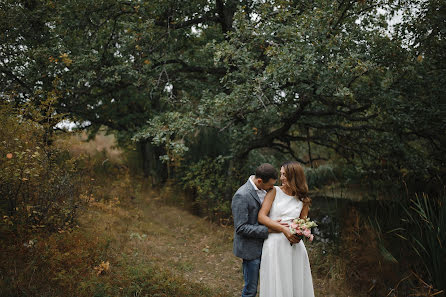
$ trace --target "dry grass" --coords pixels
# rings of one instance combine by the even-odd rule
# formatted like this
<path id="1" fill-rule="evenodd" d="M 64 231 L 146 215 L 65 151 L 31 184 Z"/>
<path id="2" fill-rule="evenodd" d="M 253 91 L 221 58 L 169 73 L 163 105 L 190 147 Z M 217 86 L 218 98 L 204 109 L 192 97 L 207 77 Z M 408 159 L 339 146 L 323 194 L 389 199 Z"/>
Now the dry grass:
<path id="1" fill-rule="evenodd" d="M 12 238 L 0 241 L 2 252 L 0 256 L 0 296 L 152 296 L 229 296 L 218 291 L 213 292 L 206 285 L 175 273 L 158 260 L 151 247 L 160 243 L 159 239 L 174 237 L 164 226 L 160 227 L 146 216 L 147 210 L 144 200 L 133 199 L 126 196 L 105 200 L 92 200 L 80 219 L 78 227 L 72 232 L 35 235 L 32 239 L 33 244 L 25 246 L 23 242 L 28 243 L 28 238 Z"/>
<path id="2" fill-rule="evenodd" d="M 84 132 L 79 133 L 71 133 L 64 136 L 62 134 L 56 142 L 57 145 L 62 146 L 67 149 L 75 156 L 82 154 L 86 154 L 91 156 L 95 156 L 99 153 L 103 153 L 110 161 L 117 163 L 121 162 L 122 158 L 122 151 L 116 147 L 116 138 L 112 135 L 107 135 L 103 132 L 99 132 L 92 140 L 88 140 L 88 135 Z"/>
<path id="3" fill-rule="evenodd" d="M 357 292 L 354 292 L 348 284 L 348 280 L 346 278 L 348 268 L 344 258 L 338 255 L 333 249 L 326 245 L 321 243 L 315 243 L 311 244 L 307 244 L 307 249 L 311 263 L 314 287 L 316 296 L 321 297 L 358 297 L 363 296 Z"/>
<path id="4" fill-rule="evenodd" d="M 151 296 L 239 296 L 243 285 L 241 261 L 232 254 L 233 228 L 212 223 L 205 219 L 197 217 L 182 209 L 167 205 L 166 201 L 185 200 L 172 188 L 168 185 L 159 192 L 150 189 L 144 180 L 136 180 L 129 175 L 125 167 L 113 167 L 114 173 L 110 176 L 106 175 L 93 179 L 90 186 L 92 194 L 85 197 L 90 203 L 79 218 L 79 227 L 72 232 L 57 233 L 37 238 L 33 247 L 26 247 L 22 244 L 31 238 L 12 239 L 8 242 L 2 242 L 2 255 L 0 259 L 0 295 L 11 296 Z M 362 296 L 354 293 L 346 286 L 347 263 L 322 244 L 309 244 L 307 247 L 311 262 L 315 292 L 317 297 L 346 296 Z M 93 157 L 103 152 L 101 157 L 117 163 L 122 157 L 121 152 L 114 148 L 114 137 L 99 134 L 94 141 L 85 142 L 86 135 L 73 135 L 59 142 L 61 146 L 68 147 L 73 154 L 88 154 Z"/>
<path id="5" fill-rule="evenodd" d="M 398 263 L 394 263 L 385 259 L 380 249 L 377 231 L 372 228 L 361 216 L 355 207 L 349 207 L 344 212 L 344 219 L 342 233 L 342 239 L 340 247 L 348 257 L 345 257 L 344 262 L 347 268 L 345 275 L 350 281 L 352 288 L 357 292 L 362 292 L 362 296 L 386 296 L 392 286 L 398 282 L 398 278 L 400 274 Z"/>
<path id="6" fill-rule="evenodd" d="M 21 253 L 29 255 L 21 262 L 15 260 L 7 264 L 8 267 L 21 266 L 15 275 L 15 285 L 32 284 L 29 288 L 20 290 L 30 296 L 38 296 L 38 293 L 47 292 L 41 296 L 57 296 L 62 293 L 67 296 L 131 296 L 151 292 L 158 292 L 156 296 L 239 296 L 243 285 L 241 261 L 232 254 L 233 228 L 217 225 L 178 208 L 166 205 L 167 195 L 172 196 L 179 195 L 167 188 L 160 193 L 140 186 L 140 182 L 130 179 L 126 173 L 117 180 L 109 182 L 94 190 L 108 192 L 107 199 L 98 194 L 80 218 L 79 227 L 72 233 L 54 234 L 45 240 L 39 241 L 34 250 L 23 247 Z M 321 244 L 307 244 L 313 271 L 313 277 L 316 296 L 362 296 L 357 294 L 352 294 L 345 284 L 346 266 L 344 259 L 335 256 Z M 9 259 L 13 259 L 14 251 L 9 249 Z"/>
<path id="7" fill-rule="evenodd" d="M 112 269 L 118 259 L 122 258 L 133 259 L 136 263 L 126 265 L 143 265 L 147 262 L 156 267 L 160 267 L 175 278 L 187 280 L 186 285 L 195 284 L 202 285 L 214 292 L 211 296 L 233 296 L 233 284 L 240 282 L 241 275 L 239 262 L 232 256 L 231 251 L 222 246 L 223 242 L 230 242 L 231 232 L 216 226 L 176 208 L 163 205 L 157 201 L 159 197 L 153 192 L 143 194 L 132 200 L 126 199 L 124 204 L 117 204 L 117 200 L 106 203 L 95 203 L 94 207 L 82 218 L 81 227 L 89 232 L 97 232 L 110 241 L 109 261 Z M 237 273 L 231 273 L 228 269 L 237 270 Z"/>
<path id="8" fill-rule="evenodd" d="M 232 228 L 218 226 L 185 211 L 162 203 L 162 199 L 156 192 L 150 192 L 143 195 L 140 200 L 135 200 L 133 209 L 137 210 L 135 225 L 131 225 L 127 233 L 133 234 L 133 244 L 135 248 L 142 257 L 149 259 L 158 265 L 167 268 L 172 274 L 183 277 L 193 282 L 203 284 L 222 295 L 233 296 L 239 296 L 242 284 L 241 261 L 232 255 L 232 241 L 233 233 Z"/>

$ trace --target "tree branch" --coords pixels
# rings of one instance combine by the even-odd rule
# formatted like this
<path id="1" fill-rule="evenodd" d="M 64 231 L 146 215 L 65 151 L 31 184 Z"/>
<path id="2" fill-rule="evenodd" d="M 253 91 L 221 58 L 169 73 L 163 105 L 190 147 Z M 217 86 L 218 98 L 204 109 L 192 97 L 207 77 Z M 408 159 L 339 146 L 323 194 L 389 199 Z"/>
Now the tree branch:
<path id="1" fill-rule="evenodd" d="M 337 129 L 347 131 L 355 131 L 372 130 L 381 132 L 385 132 L 385 130 L 380 128 L 369 125 L 367 125 L 351 126 L 351 127 L 333 124 L 326 125 L 310 124 L 306 124 L 309 126 L 313 128 L 322 129 Z"/>
<path id="2" fill-rule="evenodd" d="M 242 157 L 246 157 L 249 152 L 254 149 L 264 147 L 269 147 L 271 143 L 275 140 L 286 134 L 288 130 L 292 127 L 301 116 L 301 113 L 310 102 L 310 100 L 303 97 L 298 108 L 296 111 L 282 121 L 282 126 L 273 131 L 266 135 L 262 135 L 262 137 L 250 142 L 244 152 L 239 155 Z"/>
<path id="3" fill-rule="evenodd" d="M 345 7 L 345 8 L 342 12 L 340 16 L 337 20 L 335 24 L 332 26 L 331 26 L 329 31 L 327 34 L 327 36 L 330 36 L 331 32 L 336 30 L 336 29 L 342 21 L 346 18 L 346 14 L 353 6 L 356 1 L 349 1 L 349 2 Z M 344 4 L 344 1 L 341 2 L 340 7 Z"/>
<path id="4" fill-rule="evenodd" d="M 287 154 L 287 153 L 291 155 L 293 159 L 303 164 L 305 164 L 309 163 L 297 157 L 294 152 L 291 148 L 290 146 L 286 146 L 282 144 L 274 142 L 274 143 L 271 144 L 271 148 L 272 148 L 281 152 L 285 154 Z"/>
<path id="5" fill-rule="evenodd" d="M 18 83 L 28 91 L 30 95 L 34 93 L 33 92 L 32 88 L 28 86 L 28 85 L 15 75 L 14 76 L 13 72 L 3 67 L 0 67 L 0 72 L 1 72 L 8 76 L 14 80 Z"/>
<path id="6" fill-rule="evenodd" d="M 192 19 L 179 23 L 169 22 L 155 21 L 155 25 L 162 27 L 165 27 L 173 30 L 178 29 L 190 27 L 194 25 L 196 25 L 211 22 L 217 22 L 219 19 L 210 13 L 208 13 L 208 15 L 194 19 Z"/>
<path id="7" fill-rule="evenodd" d="M 153 65 L 155 66 L 152 67 L 157 67 L 168 64 L 179 64 L 183 67 L 182 68 L 175 71 L 191 72 L 195 72 L 204 73 L 214 74 L 225 75 L 226 73 L 226 69 L 222 68 L 208 68 L 189 65 L 185 62 L 179 59 L 168 59 L 170 60 L 161 61 Z"/>

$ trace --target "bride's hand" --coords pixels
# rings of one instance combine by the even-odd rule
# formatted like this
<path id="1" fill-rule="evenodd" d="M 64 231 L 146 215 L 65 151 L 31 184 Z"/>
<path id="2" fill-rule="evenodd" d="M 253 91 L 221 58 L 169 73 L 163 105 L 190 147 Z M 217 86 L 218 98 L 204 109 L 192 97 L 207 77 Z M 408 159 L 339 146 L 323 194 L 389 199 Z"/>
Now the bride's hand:
<path id="1" fill-rule="evenodd" d="M 289 241 L 289 242 L 293 244 L 293 243 L 297 243 L 301 240 L 298 237 L 291 233 L 292 232 L 288 229 L 290 228 L 285 227 L 282 232 L 286 237 Z"/>

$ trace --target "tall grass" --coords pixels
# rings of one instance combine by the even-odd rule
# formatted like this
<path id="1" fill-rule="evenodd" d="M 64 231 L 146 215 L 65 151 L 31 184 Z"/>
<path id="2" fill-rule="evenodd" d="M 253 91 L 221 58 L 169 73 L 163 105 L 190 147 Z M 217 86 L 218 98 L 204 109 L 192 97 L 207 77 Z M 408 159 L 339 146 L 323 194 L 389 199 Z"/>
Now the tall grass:
<path id="1" fill-rule="evenodd" d="M 446 194 L 443 193 L 436 197 L 429 196 L 425 194 L 417 195 L 411 201 L 410 205 L 403 208 L 405 212 L 406 216 L 405 220 L 408 225 L 407 232 L 407 239 L 412 249 L 418 256 L 424 267 L 429 278 L 437 289 L 446 290 L 446 278 L 444 274 L 446 265 Z"/>

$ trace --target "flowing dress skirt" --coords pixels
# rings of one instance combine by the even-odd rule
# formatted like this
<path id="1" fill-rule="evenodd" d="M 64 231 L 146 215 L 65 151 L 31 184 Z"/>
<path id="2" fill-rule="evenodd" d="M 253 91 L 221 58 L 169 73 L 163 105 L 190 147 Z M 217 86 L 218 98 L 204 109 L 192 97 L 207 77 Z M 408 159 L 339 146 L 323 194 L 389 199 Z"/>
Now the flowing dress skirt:
<path id="1" fill-rule="evenodd" d="M 313 285 L 309 260 L 307 252 L 303 241 L 291 246 L 286 237 L 281 233 L 271 233 L 264 243 L 262 252 L 260 272 L 260 297 L 314 297 Z"/>

